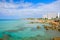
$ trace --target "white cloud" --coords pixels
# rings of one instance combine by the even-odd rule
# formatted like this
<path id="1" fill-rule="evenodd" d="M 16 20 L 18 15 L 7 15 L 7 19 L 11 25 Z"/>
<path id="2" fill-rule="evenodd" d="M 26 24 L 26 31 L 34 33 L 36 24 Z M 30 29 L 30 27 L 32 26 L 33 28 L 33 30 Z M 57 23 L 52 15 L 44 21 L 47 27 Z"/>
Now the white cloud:
<path id="1" fill-rule="evenodd" d="M 55 12 L 57 13 L 60 12 L 60 0 L 56 1 L 52 3 L 48 4 L 39 3 L 35 5 L 34 5 L 31 3 L 19 3 L 21 4 L 8 3 L 4 2 L 6 3 L 0 2 L 0 13 L 4 13 L 2 14 L 7 15 L 9 16 L 10 15 L 14 16 L 12 15 L 19 15 L 17 16 L 25 15 L 23 16 L 30 15 L 31 16 L 32 14 L 32 16 L 36 14 L 44 13 L 49 12 L 47 13 L 52 12 L 52 13 Z"/>

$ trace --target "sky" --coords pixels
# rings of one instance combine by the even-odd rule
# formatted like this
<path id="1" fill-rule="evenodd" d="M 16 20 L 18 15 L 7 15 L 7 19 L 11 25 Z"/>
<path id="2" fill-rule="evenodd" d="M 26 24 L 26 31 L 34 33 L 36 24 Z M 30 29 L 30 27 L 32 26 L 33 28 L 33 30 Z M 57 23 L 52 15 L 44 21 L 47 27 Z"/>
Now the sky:
<path id="1" fill-rule="evenodd" d="M 60 13 L 60 0 L 0 0 L 0 19 L 13 19 L 26 18 L 42 18 L 43 16 L 44 15 L 48 13 L 49 13 L 53 16 L 55 16 L 51 14 L 54 13 Z"/>

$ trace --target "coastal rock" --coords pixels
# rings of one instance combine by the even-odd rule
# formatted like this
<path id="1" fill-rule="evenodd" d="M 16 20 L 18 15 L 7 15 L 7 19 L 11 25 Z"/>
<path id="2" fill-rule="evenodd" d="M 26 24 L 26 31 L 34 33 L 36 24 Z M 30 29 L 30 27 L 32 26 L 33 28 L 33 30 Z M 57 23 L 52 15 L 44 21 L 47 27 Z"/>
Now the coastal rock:
<path id="1" fill-rule="evenodd" d="M 23 30 L 27 28 L 24 27 L 20 28 L 19 27 L 18 31 L 25 31 Z"/>
<path id="2" fill-rule="evenodd" d="M 37 26 L 37 29 L 40 29 L 40 26 Z"/>
<path id="3" fill-rule="evenodd" d="M 10 37 L 10 35 L 4 34 L 3 40 L 8 40 Z"/>
<path id="4" fill-rule="evenodd" d="M 1 37 L 0 40 L 3 40 Z"/>
<path id="5" fill-rule="evenodd" d="M 60 29 L 57 30 L 60 32 Z"/>
<path id="6" fill-rule="evenodd" d="M 60 40 L 60 37 L 56 37 L 51 40 Z"/>
<path id="7" fill-rule="evenodd" d="M 18 30 L 8 30 L 5 32 L 18 32 Z"/>
<path id="8" fill-rule="evenodd" d="M 48 30 L 50 29 L 49 26 L 44 26 L 45 29 Z"/>

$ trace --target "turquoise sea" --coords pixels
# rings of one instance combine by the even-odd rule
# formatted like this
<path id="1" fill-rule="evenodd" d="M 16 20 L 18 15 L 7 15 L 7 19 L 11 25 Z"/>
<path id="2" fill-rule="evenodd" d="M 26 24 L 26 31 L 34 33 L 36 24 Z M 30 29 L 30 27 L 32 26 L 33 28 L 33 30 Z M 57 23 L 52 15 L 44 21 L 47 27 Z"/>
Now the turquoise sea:
<path id="1" fill-rule="evenodd" d="M 11 20 L 7 19 L 9 20 L 5 19 L 1 19 L 0 22 L 0 39 L 3 38 L 6 40 L 50 40 L 54 37 L 60 37 L 60 32 L 53 30 L 45 30 L 43 25 L 47 25 L 49 24 L 44 24 L 38 23 L 30 24 L 31 20 L 27 20 L 21 19 L 17 20 L 9 19 Z M 35 28 L 38 26 L 40 26 L 40 29 Z"/>

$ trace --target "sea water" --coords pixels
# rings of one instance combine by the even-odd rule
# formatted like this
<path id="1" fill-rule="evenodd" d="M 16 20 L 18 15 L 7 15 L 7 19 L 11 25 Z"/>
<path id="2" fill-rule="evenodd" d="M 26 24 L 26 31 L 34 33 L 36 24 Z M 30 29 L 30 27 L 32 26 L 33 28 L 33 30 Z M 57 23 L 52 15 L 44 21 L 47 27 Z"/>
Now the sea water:
<path id="1" fill-rule="evenodd" d="M 37 23 L 32 24 L 28 23 L 32 21 L 29 20 L 27 20 L 21 19 L 15 20 L 9 19 L 11 20 L 2 19 L 4 20 L 0 20 L 0 38 L 3 38 L 5 34 L 9 36 L 9 39 L 6 40 L 51 40 L 51 38 L 56 37 L 60 37 L 60 32 L 56 31 L 52 30 L 54 31 L 50 30 L 46 31 L 44 28 L 43 24 L 44 25 L 45 24 Z M 40 29 L 35 28 L 38 26 L 40 26 Z"/>

